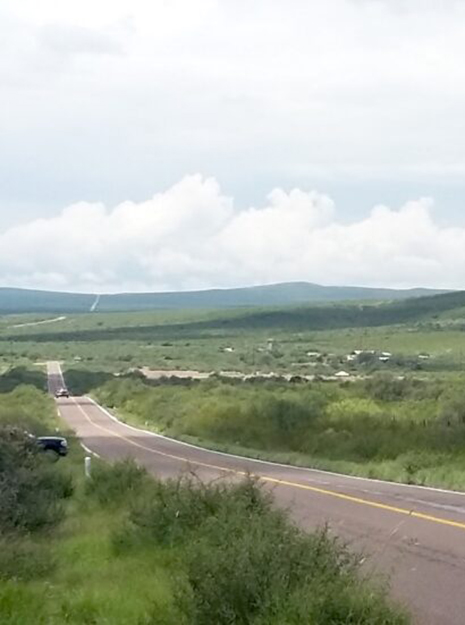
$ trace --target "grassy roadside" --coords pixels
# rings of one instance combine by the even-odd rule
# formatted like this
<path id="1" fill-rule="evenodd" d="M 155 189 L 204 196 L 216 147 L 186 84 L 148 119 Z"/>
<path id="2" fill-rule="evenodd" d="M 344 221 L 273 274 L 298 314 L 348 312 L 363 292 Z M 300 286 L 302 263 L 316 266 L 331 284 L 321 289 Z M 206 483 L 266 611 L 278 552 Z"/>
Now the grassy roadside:
<path id="1" fill-rule="evenodd" d="M 57 420 L 54 403 L 44 392 L 35 387 L 19 385 L 14 390 L 0 395 L 0 488 L 0 506 L 1 510 L 20 508 L 21 516 L 17 513 L 10 521 L 0 514 L 0 622 L 4 625 L 61 625 L 65 623 L 114 625 L 152 623 L 148 616 L 154 611 L 160 613 L 160 623 L 171 623 L 173 585 L 163 560 L 141 551 L 123 558 L 115 558 L 111 538 L 128 514 L 125 505 L 106 507 L 89 494 L 83 470 L 84 451 L 71 432 L 62 430 L 62 423 Z M 56 434 L 58 429 L 68 437 L 70 448 L 68 456 L 55 463 L 34 454 L 27 456 L 31 466 L 20 464 L 16 472 L 8 475 L 5 469 L 12 431 L 16 439 L 25 430 L 39 434 Z M 51 484 L 33 478 L 46 475 L 59 482 L 64 480 L 70 490 L 64 500 L 49 498 Z M 49 501 L 49 513 L 46 523 L 35 522 L 38 504 Z M 15 501 L 11 495 L 17 484 L 19 475 L 22 479 L 22 487 Z M 12 387 L 12 379 L 2 380 L 5 388 Z M 28 452 L 19 440 L 22 456 Z M 34 498 L 33 488 L 38 495 Z"/>
<path id="2" fill-rule="evenodd" d="M 338 460 L 322 457 L 312 457 L 306 454 L 289 451 L 271 451 L 230 443 L 224 443 L 186 434 L 165 434 L 178 440 L 207 449 L 244 457 L 287 465 L 333 472 L 345 475 L 377 479 L 404 484 L 415 484 L 459 491 L 465 491 L 465 458 L 443 457 L 435 457 L 429 460 L 420 453 L 413 451 L 400 460 L 387 460 L 361 463 L 344 460 Z M 139 427 L 147 429 L 159 434 L 164 434 L 156 425 L 140 418 L 137 414 L 124 411 L 112 407 L 112 412 L 123 422 Z M 428 463 L 434 463 L 433 467 L 427 467 Z"/>
<path id="3" fill-rule="evenodd" d="M 383 591 L 361 577 L 356 558 L 323 531 L 307 535 L 293 526 L 285 514 L 275 509 L 272 500 L 250 479 L 235 485 L 217 483 L 207 486 L 185 477 L 171 482 L 156 481 L 129 461 L 110 466 L 94 459 L 92 479 L 84 479 L 82 449 L 69 432 L 70 456 L 53 464 L 31 451 L 25 464 L 23 443 L 16 425 L 20 416 L 21 427 L 49 429 L 57 426 L 53 402 L 40 389 L 19 387 L 11 393 L 0 394 L 0 464 L 17 454 L 0 480 L 0 509 L 5 509 L 5 496 L 16 487 L 19 473 L 26 488 L 37 475 L 49 477 L 34 483 L 35 489 L 23 488 L 24 523 L 0 527 L 2 545 L 0 551 L 0 622 L 4 625 L 63 625 L 271 625 L 405 625 L 409 618 L 387 600 Z M 49 502 L 47 523 L 37 524 L 37 497 Z M 29 406 L 42 406 L 27 425 Z M 14 427 L 16 446 L 11 447 L 10 430 Z M 57 488 L 57 484 L 67 484 L 66 492 Z"/>
<path id="4" fill-rule="evenodd" d="M 319 384 L 285 385 L 277 383 L 235 383 L 211 380 L 194 384 L 150 383 L 132 378 L 107 381 L 92 391 L 97 400 L 114 410 L 123 420 L 182 440 L 218 450 L 246 456 L 349 474 L 400 482 L 465 490 L 465 400 L 461 379 L 439 380 L 396 379 L 383 376 L 355 384 Z"/>

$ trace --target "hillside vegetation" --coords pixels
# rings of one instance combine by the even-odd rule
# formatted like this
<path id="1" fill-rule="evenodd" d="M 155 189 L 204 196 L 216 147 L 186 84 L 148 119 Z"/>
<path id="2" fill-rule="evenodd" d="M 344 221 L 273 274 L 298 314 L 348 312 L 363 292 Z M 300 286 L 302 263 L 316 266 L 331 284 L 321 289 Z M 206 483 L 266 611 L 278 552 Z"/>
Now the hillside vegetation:
<path id="1" fill-rule="evenodd" d="M 465 291 L 410 299 L 402 301 L 363 305 L 359 303 L 339 304 L 273 309 L 252 309 L 240 312 L 222 314 L 220 310 L 210 314 L 203 318 L 174 318 L 174 323 L 170 323 L 171 317 L 169 313 L 160 318 L 155 317 L 156 324 L 148 325 L 137 321 L 137 317 L 132 318 L 137 322 L 111 327 L 101 327 L 106 325 L 96 316 L 93 323 L 68 329 L 68 323 L 58 329 L 52 325 L 38 329 L 33 327 L 21 332 L 11 332 L 1 338 L 18 341 L 61 341 L 112 340 L 118 338 L 122 340 L 142 340 L 150 335 L 154 338 L 171 338 L 181 335 L 185 337 L 206 336 L 212 333 L 227 332 L 233 330 L 250 331 L 263 330 L 314 331 L 348 328 L 387 326 L 421 321 L 425 322 L 437 320 L 445 313 L 453 314 L 455 310 L 461 311 L 465 306 Z M 104 315 L 101 319 L 108 319 Z"/>

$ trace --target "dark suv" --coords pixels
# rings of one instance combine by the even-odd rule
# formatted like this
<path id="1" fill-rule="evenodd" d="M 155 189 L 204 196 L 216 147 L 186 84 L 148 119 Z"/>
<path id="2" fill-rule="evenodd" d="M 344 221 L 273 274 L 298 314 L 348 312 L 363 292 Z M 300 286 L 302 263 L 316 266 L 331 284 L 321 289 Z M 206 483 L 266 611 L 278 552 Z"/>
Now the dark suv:
<path id="1" fill-rule="evenodd" d="M 66 456 L 68 452 L 68 444 L 66 439 L 62 437 L 50 436 L 43 436 L 36 439 L 37 443 L 42 450 L 47 452 L 50 451 L 54 452 L 60 456 Z"/>

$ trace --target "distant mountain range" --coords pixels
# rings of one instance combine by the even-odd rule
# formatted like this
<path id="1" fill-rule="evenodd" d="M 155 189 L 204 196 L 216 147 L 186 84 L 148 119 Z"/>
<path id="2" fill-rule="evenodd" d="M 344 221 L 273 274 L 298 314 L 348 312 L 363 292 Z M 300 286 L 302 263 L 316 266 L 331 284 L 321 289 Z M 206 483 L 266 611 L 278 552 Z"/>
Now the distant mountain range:
<path id="1" fill-rule="evenodd" d="M 418 288 L 403 290 L 376 288 L 325 286 L 304 282 L 287 283 L 228 289 L 215 289 L 196 291 L 153 293 L 126 293 L 102 295 L 56 292 L 11 288 L 0 288 L 0 314 L 31 313 L 75 313 L 96 311 L 101 312 L 124 312 L 166 309 L 216 309 L 240 307 L 261 307 L 299 305 L 347 301 L 377 301 L 400 300 L 444 293 L 448 291 Z"/>

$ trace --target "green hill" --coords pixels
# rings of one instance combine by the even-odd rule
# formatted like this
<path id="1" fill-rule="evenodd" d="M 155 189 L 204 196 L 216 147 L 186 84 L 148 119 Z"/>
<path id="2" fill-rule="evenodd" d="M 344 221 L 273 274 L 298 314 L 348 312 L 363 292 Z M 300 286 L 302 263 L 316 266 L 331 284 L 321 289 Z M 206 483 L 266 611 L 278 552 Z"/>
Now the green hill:
<path id="1" fill-rule="evenodd" d="M 402 324 L 422 321 L 426 322 L 452 320 L 457 320 L 463 314 L 465 307 L 465 291 L 457 291 L 433 296 L 419 297 L 396 301 L 373 303 L 354 303 L 348 302 L 310 306 L 302 306 L 286 309 L 274 309 L 255 311 L 249 311 L 243 315 L 219 319 L 209 323 L 210 327 L 215 326 L 225 328 L 285 328 L 297 330 L 320 330 L 355 327 L 370 327 Z"/>
<path id="2" fill-rule="evenodd" d="M 253 333 L 281 331 L 299 332 L 355 328 L 410 325 L 419 323 L 441 328 L 465 329 L 465 291 L 461 291 L 431 296 L 384 302 L 350 302 L 328 303 L 300 306 L 250 308 L 244 309 L 225 309 L 199 315 L 191 311 L 179 317 L 171 312 L 165 315 L 143 314 L 115 315 L 112 323 L 108 324 L 110 317 L 107 313 L 70 318 L 67 325 L 56 326 L 52 324 L 38 328 L 33 328 L 14 334 L 5 335 L 5 339 L 19 341 L 51 342 L 56 341 L 141 341 L 192 339 L 219 336 L 236 336 L 245 332 Z"/>
<path id="3" fill-rule="evenodd" d="M 0 288 L 0 314 L 39 313 L 55 313 L 88 312 L 95 300 L 95 295 L 56 292 L 11 288 Z"/>
<path id="4" fill-rule="evenodd" d="M 101 312 L 125 312 L 164 309 L 216 309 L 240 307 L 257 307 L 299 305 L 328 302 L 338 302 L 351 300 L 368 301 L 399 300 L 445 292 L 425 289 L 400 290 L 356 287 L 331 287 L 302 282 L 229 289 L 214 289 L 199 291 L 169 292 L 161 293 L 125 293 L 104 295 L 68 293 L 9 288 L 0 288 L 0 314 L 29 313 L 76 313 L 97 310 Z"/>

